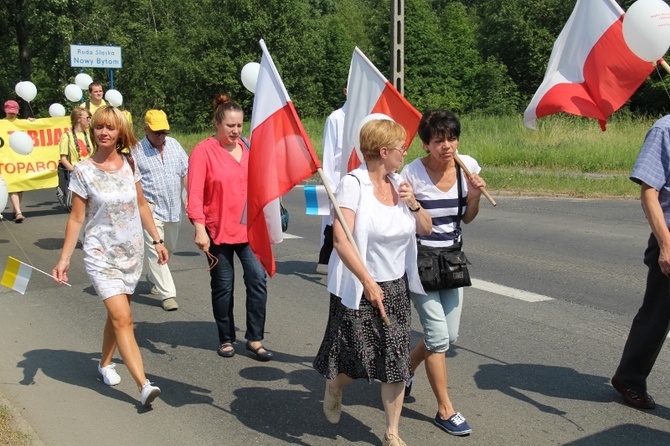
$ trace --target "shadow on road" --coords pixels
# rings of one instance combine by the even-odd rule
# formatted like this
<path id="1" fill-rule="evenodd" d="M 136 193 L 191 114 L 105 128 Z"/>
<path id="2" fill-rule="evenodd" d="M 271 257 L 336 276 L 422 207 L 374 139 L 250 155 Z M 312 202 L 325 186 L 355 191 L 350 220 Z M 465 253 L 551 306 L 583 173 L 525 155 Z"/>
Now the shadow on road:
<path id="1" fill-rule="evenodd" d="M 139 402 L 139 392 L 135 395 L 131 395 L 103 383 L 96 367 L 100 357 L 99 353 L 88 353 L 63 350 L 38 349 L 26 352 L 23 360 L 16 365 L 23 368 L 23 378 L 19 383 L 23 385 L 33 385 L 38 371 L 52 379 L 75 386 L 86 388 L 112 398 L 137 406 Z M 147 374 L 147 376 L 151 381 L 158 382 L 163 392 L 160 398 L 163 402 L 171 406 L 176 407 L 192 404 L 208 404 L 221 409 L 213 403 L 213 398 L 207 395 L 212 391 L 200 387 L 166 378 Z"/>
<path id="2" fill-rule="evenodd" d="M 359 410 L 355 406 L 363 406 L 375 409 L 378 413 L 379 425 L 384 426 L 384 412 L 381 404 L 379 383 L 368 384 L 365 380 L 358 380 L 345 388 L 343 396 L 343 408 L 341 422 L 337 425 L 333 425 L 328 422 L 322 412 L 325 379 L 311 368 L 286 372 L 275 368 L 261 367 L 250 367 L 239 371 L 242 377 L 251 381 L 268 381 L 285 380 L 290 386 L 298 386 L 298 389 L 272 389 L 267 386 L 256 386 L 239 388 L 233 391 L 234 399 L 230 404 L 231 414 L 237 417 L 242 424 L 256 431 L 289 443 L 304 445 L 312 444 L 309 439 L 303 440 L 305 436 L 321 437 L 349 443 L 358 442 L 369 444 L 378 444 L 384 432 L 373 432 L 370 427 L 358 420 L 355 415 Z M 422 416 L 404 407 L 402 415 L 429 421 L 428 417 Z M 312 357 L 301 357 L 293 356 L 288 362 L 311 364 Z"/>
<path id="3" fill-rule="evenodd" d="M 607 377 L 585 374 L 568 367 L 550 366 L 538 364 L 482 364 L 474 377 L 476 383 L 480 389 L 491 390 L 497 390 L 509 396 L 532 405 L 543 412 L 560 416 L 565 418 L 566 412 L 558 408 L 541 403 L 524 392 L 530 392 L 556 398 L 602 403 L 610 403 L 616 401 L 622 401 L 620 395 L 611 386 Z M 667 407 L 657 406 L 656 410 L 647 413 L 670 420 L 670 411 Z"/>

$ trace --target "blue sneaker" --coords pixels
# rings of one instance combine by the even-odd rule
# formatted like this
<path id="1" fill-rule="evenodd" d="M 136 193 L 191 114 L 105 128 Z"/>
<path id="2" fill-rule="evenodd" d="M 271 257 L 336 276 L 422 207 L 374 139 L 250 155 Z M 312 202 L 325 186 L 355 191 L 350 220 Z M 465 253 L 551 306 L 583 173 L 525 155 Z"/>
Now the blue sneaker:
<path id="1" fill-rule="evenodd" d="M 465 418 L 458 412 L 445 420 L 440 419 L 439 412 L 434 419 L 434 423 L 443 430 L 452 435 L 459 436 L 465 436 L 471 434 L 472 430 L 468 424 Z"/>
<path id="2" fill-rule="evenodd" d="M 405 399 L 406 399 L 410 396 L 412 388 L 412 386 L 415 376 L 413 375 L 411 375 L 409 379 L 405 384 L 404 400 Z"/>

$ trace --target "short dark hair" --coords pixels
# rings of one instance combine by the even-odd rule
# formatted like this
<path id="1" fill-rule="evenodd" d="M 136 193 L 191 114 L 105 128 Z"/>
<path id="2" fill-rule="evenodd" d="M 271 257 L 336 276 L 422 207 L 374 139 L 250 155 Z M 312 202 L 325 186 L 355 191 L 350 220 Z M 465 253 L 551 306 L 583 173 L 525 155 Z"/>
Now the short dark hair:
<path id="1" fill-rule="evenodd" d="M 461 127 L 460 122 L 455 114 L 447 110 L 441 109 L 426 111 L 421 117 L 418 128 L 418 133 L 420 138 L 425 144 L 429 144 L 431 139 L 436 136 L 447 137 L 454 137 L 458 139 L 460 137 Z"/>

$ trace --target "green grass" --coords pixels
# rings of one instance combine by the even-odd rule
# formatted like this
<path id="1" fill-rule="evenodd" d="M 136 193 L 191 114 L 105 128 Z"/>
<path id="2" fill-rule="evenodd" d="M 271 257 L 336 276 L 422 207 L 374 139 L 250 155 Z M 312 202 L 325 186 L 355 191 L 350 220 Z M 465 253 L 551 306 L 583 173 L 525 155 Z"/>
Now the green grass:
<path id="1" fill-rule="evenodd" d="M 19 446 L 28 445 L 30 439 L 29 435 L 14 428 L 12 421 L 11 411 L 5 406 L 0 406 L 0 445 L 9 446 Z"/>
<path id="2" fill-rule="evenodd" d="M 639 196 L 639 187 L 627 179 L 633 166 L 646 133 L 655 120 L 615 115 L 607 124 L 607 130 L 603 133 L 597 121 L 562 114 L 538 119 L 538 131 L 524 128 L 522 116 L 461 117 L 462 130 L 458 152 L 475 157 L 482 168 L 482 176 L 487 182 L 489 191 L 493 194 L 549 195 L 579 197 L 612 197 L 629 198 Z M 315 119 L 304 119 L 303 124 L 319 157 L 322 153 L 321 140 L 324 121 Z M 196 143 L 214 133 L 214 129 L 208 133 L 180 135 L 172 133 L 189 152 Z M 408 163 L 424 154 L 419 139 L 416 137 L 404 162 Z M 245 134 L 249 134 L 247 122 Z"/>

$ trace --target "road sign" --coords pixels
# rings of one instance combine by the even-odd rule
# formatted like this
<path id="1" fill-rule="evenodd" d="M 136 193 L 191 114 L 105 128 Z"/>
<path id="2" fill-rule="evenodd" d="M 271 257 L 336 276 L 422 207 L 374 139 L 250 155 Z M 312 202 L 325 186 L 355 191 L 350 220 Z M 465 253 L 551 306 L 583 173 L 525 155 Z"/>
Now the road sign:
<path id="1" fill-rule="evenodd" d="M 70 55 L 71 67 L 101 68 L 112 69 L 118 69 L 122 68 L 122 54 L 121 47 L 115 46 L 89 45 L 70 45 Z"/>

